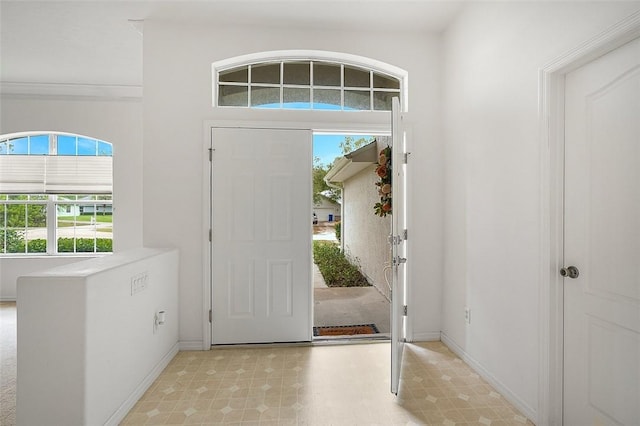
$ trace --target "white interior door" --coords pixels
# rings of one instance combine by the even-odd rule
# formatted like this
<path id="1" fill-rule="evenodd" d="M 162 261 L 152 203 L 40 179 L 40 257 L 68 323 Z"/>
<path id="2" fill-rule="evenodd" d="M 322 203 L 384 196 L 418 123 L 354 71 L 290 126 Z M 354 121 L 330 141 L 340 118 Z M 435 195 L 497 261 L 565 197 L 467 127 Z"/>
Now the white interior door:
<path id="1" fill-rule="evenodd" d="M 392 249 L 392 262 L 391 323 L 391 392 L 397 395 L 398 391 L 402 361 L 402 354 L 405 340 L 404 325 L 406 300 L 405 302 L 406 278 L 405 270 L 406 266 L 405 220 L 406 216 L 405 205 L 405 132 L 403 128 L 399 102 L 398 98 L 393 98 L 392 109 L 392 219 L 392 227 L 390 240 Z"/>
<path id="2" fill-rule="evenodd" d="M 635 40 L 568 74 L 566 78 L 565 184 L 564 321 L 564 425 L 639 425 L 640 419 L 640 40 Z"/>
<path id="3" fill-rule="evenodd" d="M 311 341 L 311 234 L 312 196 L 311 189 L 312 135 L 310 130 L 212 128 L 212 135 L 212 322 L 212 344 Z"/>

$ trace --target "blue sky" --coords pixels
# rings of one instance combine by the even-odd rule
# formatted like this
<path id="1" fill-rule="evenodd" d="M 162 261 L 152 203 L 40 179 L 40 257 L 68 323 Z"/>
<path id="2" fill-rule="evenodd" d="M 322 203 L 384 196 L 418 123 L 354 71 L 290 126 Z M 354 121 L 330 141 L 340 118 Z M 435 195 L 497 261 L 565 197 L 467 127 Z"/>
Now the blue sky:
<path id="1" fill-rule="evenodd" d="M 84 156 L 94 156 L 96 155 L 113 156 L 112 144 L 94 139 L 61 134 L 57 136 L 57 155 Z M 16 138 L 0 143 L 0 154 L 29 155 L 49 155 L 49 134 L 43 134 L 26 137 Z"/>
<path id="2" fill-rule="evenodd" d="M 320 164 L 331 165 L 335 159 L 335 158 L 343 155 L 339 145 L 345 138 L 345 134 L 314 134 L 313 139 L 313 157 L 320 157 Z M 364 137 L 369 138 L 371 135 L 350 135 L 356 140 Z"/>

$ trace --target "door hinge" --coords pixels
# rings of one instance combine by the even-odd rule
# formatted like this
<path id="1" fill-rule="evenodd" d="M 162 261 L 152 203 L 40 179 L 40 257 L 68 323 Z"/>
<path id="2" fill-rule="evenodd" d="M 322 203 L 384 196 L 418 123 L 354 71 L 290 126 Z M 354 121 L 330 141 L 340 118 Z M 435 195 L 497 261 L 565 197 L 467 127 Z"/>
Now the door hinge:
<path id="1" fill-rule="evenodd" d="M 408 238 L 408 231 L 409 230 L 405 229 L 403 231 L 403 240 L 405 240 L 405 242 Z"/>
<path id="2" fill-rule="evenodd" d="M 212 323 L 212 310 L 209 310 L 208 314 L 209 322 L 210 323 Z"/>
<path id="3" fill-rule="evenodd" d="M 208 234 L 208 239 L 210 243 L 212 240 L 212 231 L 213 230 L 209 229 Z"/>
<path id="4" fill-rule="evenodd" d="M 212 159 L 212 155 L 213 149 L 211 148 L 208 149 L 209 160 L 211 163 Z"/>
<path id="5" fill-rule="evenodd" d="M 406 153 L 403 153 L 403 164 L 407 164 L 408 162 L 408 156 L 412 153 L 408 152 L 404 152 Z"/>
<path id="6" fill-rule="evenodd" d="M 407 305 L 404 305 L 403 308 L 403 316 L 407 316 L 408 309 Z"/>

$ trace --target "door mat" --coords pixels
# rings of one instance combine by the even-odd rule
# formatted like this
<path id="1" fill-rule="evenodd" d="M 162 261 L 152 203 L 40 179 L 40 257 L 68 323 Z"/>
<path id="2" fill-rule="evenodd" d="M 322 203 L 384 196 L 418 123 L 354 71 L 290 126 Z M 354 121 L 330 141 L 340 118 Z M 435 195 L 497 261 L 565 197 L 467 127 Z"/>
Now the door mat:
<path id="1" fill-rule="evenodd" d="M 371 334 L 375 334 L 380 333 L 375 324 L 363 324 L 361 325 L 331 326 L 313 327 L 313 333 L 314 337 L 321 336 L 335 336 L 348 335 Z"/>

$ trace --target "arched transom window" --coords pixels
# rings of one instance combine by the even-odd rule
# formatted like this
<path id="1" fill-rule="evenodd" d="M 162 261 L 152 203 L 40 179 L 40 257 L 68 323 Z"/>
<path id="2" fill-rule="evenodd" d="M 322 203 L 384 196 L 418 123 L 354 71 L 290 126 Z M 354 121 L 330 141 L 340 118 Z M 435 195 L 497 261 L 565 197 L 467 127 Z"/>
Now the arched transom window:
<path id="1" fill-rule="evenodd" d="M 214 67 L 216 87 L 215 104 L 220 107 L 238 107 L 284 109 L 375 111 L 390 111 L 392 97 L 401 97 L 403 81 L 400 77 L 372 68 L 341 62 L 325 60 L 315 60 L 288 59 L 259 61 L 226 67 Z"/>

